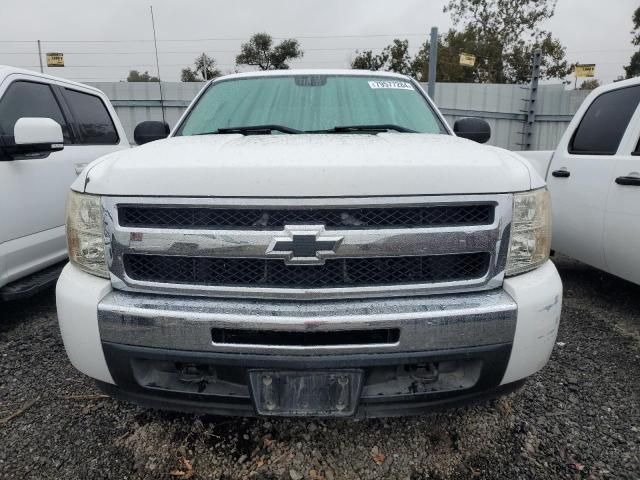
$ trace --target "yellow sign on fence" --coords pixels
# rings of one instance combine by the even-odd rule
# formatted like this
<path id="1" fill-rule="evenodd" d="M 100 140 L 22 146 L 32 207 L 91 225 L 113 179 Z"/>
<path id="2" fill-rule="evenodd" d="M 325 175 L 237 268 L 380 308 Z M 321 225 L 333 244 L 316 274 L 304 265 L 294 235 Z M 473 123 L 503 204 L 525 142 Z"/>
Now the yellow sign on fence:
<path id="1" fill-rule="evenodd" d="M 575 68 L 575 76 L 579 78 L 584 77 L 594 77 L 595 75 L 595 69 L 596 65 L 594 64 L 583 64 L 581 65 L 576 65 Z"/>
<path id="2" fill-rule="evenodd" d="M 64 57 L 63 53 L 57 52 L 50 52 L 46 54 L 47 64 L 48 67 L 64 67 Z"/>
<path id="3" fill-rule="evenodd" d="M 460 56 L 460 62 L 459 60 L 460 65 L 464 66 L 473 67 L 475 64 L 476 59 L 475 55 L 465 53 L 461 53 Z"/>

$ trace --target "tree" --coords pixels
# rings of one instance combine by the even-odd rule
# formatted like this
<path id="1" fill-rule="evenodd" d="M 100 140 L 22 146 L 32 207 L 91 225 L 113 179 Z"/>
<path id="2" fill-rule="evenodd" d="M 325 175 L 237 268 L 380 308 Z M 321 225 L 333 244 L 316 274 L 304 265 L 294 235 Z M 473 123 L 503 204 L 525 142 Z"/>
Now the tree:
<path id="1" fill-rule="evenodd" d="M 375 70 L 385 70 L 405 74 L 413 77 L 420 81 L 428 81 L 428 54 L 430 50 L 429 42 L 424 43 L 418 53 L 412 58 L 409 53 L 409 41 L 396 39 L 391 44 L 383 49 L 379 54 L 375 55 L 369 50 L 358 53 L 351 65 L 353 69 Z M 473 70 L 459 65 L 459 52 L 475 51 L 475 48 L 462 46 L 464 34 L 450 30 L 445 37 L 439 39 L 439 48 L 437 72 L 437 81 L 458 82 L 474 82 Z"/>
<path id="2" fill-rule="evenodd" d="M 305 54 L 300 47 L 299 42 L 295 39 L 287 39 L 274 46 L 272 37 L 266 33 L 258 33 L 253 35 L 247 43 L 242 44 L 241 48 L 241 52 L 236 58 L 237 65 L 247 65 L 256 66 L 261 70 L 278 70 L 289 69 L 288 61 L 300 58 Z"/>
<path id="3" fill-rule="evenodd" d="M 630 60 L 630 64 L 627 66 L 623 66 L 626 74 L 626 78 L 632 78 L 640 75 L 640 52 L 635 52 L 632 56 Z"/>
<path id="4" fill-rule="evenodd" d="M 583 82 L 580 87 L 581 90 L 592 90 L 599 87 L 600 86 L 600 82 L 596 79 L 588 79 Z"/>
<path id="5" fill-rule="evenodd" d="M 439 36 L 438 43 L 437 82 L 451 82 L 470 83 L 479 81 L 480 76 L 477 70 L 482 63 L 482 58 L 476 58 L 476 64 L 474 67 L 462 66 L 459 61 L 461 53 L 481 52 L 481 45 L 477 45 L 474 37 L 470 36 L 464 32 L 458 32 L 454 30 L 450 30 L 443 36 Z M 412 61 L 411 66 L 411 75 L 419 81 L 424 82 L 428 81 L 428 58 L 430 50 L 430 42 L 426 41 Z"/>
<path id="6" fill-rule="evenodd" d="M 196 58 L 194 63 L 195 67 L 194 69 L 203 79 L 208 80 L 221 76 L 221 71 L 215 67 L 216 62 L 213 58 L 208 56 L 204 53 Z"/>
<path id="7" fill-rule="evenodd" d="M 130 70 L 128 76 L 126 80 L 128 82 L 157 82 L 159 81 L 158 77 L 152 76 L 146 70 L 143 74 L 136 70 Z"/>
<path id="8" fill-rule="evenodd" d="M 193 70 L 188 67 L 181 70 L 181 81 L 184 82 L 197 82 L 202 81 L 202 79 L 198 77 L 197 73 Z"/>
<path id="9" fill-rule="evenodd" d="M 542 78 L 564 78 L 572 72 L 573 68 L 565 58 L 565 49 L 557 39 L 552 38 L 551 33 L 546 33 L 543 37 L 535 42 L 530 43 L 520 40 L 506 56 L 506 60 L 505 69 L 507 78 L 513 83 L 526 83 L 530 80 L 532 66 L 531 61 L 533 54 L 536 49 L 541 49 L 542 51 L 540 74 Z"/>
<path id="10" fill-rule="evenodd" d="M 450 13 L 454 24 L 462 26 L 463 38 L 478 50 L 465 52 L 474 54 L 480 60 L 475 68 L 475 81 L 495 83 L 523 83 L 528 81 L 531 69 L 531 57 L 536 47 L 543 50 L 541 73 L 541 78 L 563 78 L 570 74 L 572 67 L 565 59 L 565 50 L 560 41 L 552 37 L 550 33 L 542 29 L 540 25 L 554 15 L 556 0 L 450 0 L 443 10 Z"/>
<path id="11" fill-rule="evenodd" d="M 631 33 L 634 33 L 634 37 L 632 41 L 633 45 L 637 45 L 636 46 L 640 45 L 640 7 L 634 11 L 634 13 L 632 19 L 634 26 L 633 32 Z"/>
<path id="12" fill-rule="evenodd" d="M 352 69 L 381 70 L 391 71 L 403 74 L 411 74 L 412 69 L 411 64 L 412 60 L 409 53 L 409 44 L 408 40 L 404 40 L 394 39 L 392 43 L 383 49 L 380 54 L 376 55 L 370 50 L 364 51 L 358 54 L 352 62 Z"/>
<path id="13" fill-rule="evenodd" d="M 195 82 L 206 81 L 221 76 L 222 74 L 220 70 L 216 68 L 216 62 L 214 58 L 210 57 L 204 53 L 203 53 L 194 59 L 194 68 L 187 67 L 181 70 L 181 82 Z"/>
<path id="14" fill-rule="evenodd" d="M 640 51 L 634 53 L 631 58 L 629 66 L 623 66 L 626 74 L 626 78 L 632 78 L 640 75 Z M 632 32 L 634 36 L 631 43 L 635 46 L 640 46 L 640 7 L 634 11 L 632 19 L 634 27 Z"/>
<path id="15" fill-rule="evenodd" d="M 404 40 L 394 39 L 392 44 L 386 47 L 382 54 L 388 64 L 388 70 L 402 74 L 411 74 L 411 62 L 412 60 L 409 53 L 409 44 L 408 40 Z"/>
<path id="16" fill-rule="evenodd" d="M 367 70 L 375 71 L 380 70 L 383 66 L 380 60 L 380 55 L 373 55 L 373 51 L 369 50 L 361 52 L 356 52 L 357 54 L 351 65 L 352 69 Z"/>

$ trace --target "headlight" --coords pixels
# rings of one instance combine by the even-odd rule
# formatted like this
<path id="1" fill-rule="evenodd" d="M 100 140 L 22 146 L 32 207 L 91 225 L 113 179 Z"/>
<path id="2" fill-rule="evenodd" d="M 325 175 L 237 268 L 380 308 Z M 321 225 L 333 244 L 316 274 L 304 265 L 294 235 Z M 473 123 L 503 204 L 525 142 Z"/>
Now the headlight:
<path id="1" fill-rule="evenodd" d="M 103 233 L 103 223 L 101 202 L 99 196 L 80 194 L 72 191 L 69 195 L 67 203 L 66 220 L 66 227 L 69 256 L 70 261 L 83 270 L 91 274 L 107 278 L 109 277 L 105 259 L 105 251 Z"/>
<path id="2" fill-rule="evenodd" d="M 545 189 L 540 189 L 534 191 L 514 194 L 513 203 L 513 214 L 510 240 L 506 270 L 506 276 L 517 275 L 533 269 L 545 263 L 549 257 L 551 241 L 551 223 L 550 200 L 549 192 Z"/>

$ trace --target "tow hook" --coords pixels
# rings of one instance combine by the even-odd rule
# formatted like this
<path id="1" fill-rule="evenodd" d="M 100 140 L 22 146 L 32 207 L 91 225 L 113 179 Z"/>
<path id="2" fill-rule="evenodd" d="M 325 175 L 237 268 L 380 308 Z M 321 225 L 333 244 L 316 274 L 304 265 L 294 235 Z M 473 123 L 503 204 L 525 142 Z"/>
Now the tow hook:
<path id="1" fill-rule="evenodd" d="M 409 365 L 407 368 L 411 378 L 422 383 L 432 383 L 438 381 L 439 373 L 437 365 L 433 363 L 426 363 L 428 364 Z"/>
<path id="2" fill-rule="evenodd" d="M 175 364 L 178 371 L 178 380 L 183 383 L 192 384 L 197 384 L 199 387 L 199 392 L 204 391 L 208 383 L 214 383 L 217 379 L 216 370 L 206 365 L 186 364 Z"/>

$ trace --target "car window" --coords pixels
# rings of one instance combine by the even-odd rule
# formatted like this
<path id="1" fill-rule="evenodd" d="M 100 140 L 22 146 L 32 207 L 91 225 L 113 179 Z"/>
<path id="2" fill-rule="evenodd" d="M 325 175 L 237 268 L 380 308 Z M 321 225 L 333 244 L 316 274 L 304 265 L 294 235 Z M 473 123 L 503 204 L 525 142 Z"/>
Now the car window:
<path id="1" fill-rule="evenodd" d="M 106 107 L 101 99 L 97 96 L 70 89 L 65 89 L 65 98 L 72 112 L 81 137 L 79 143 L 84 144 L 115 144 L 119 143 L 119 137 L 111 117 Z"/>
<path id="2" fill-rule="evenodd" d="M 589 107 L 575 133 L 569 147 L 570 154 L 615 155 L 629 123 L 640 101 L 640 86 L 634 86 L 604 93 L 595 99 Z"/>
<path id="3" fill-rule="evenodd" d="M 65 144 L 71 143 L 71 133 L 66 120 L 50 86 L 46 84 L 27 81 L 15 81 L 8 88 L 0 101 L 0 134 L 13 137 L 15 125 L 18 119 L 25 117 L 41 117 L 53 119 L 61 125 Z"/>

